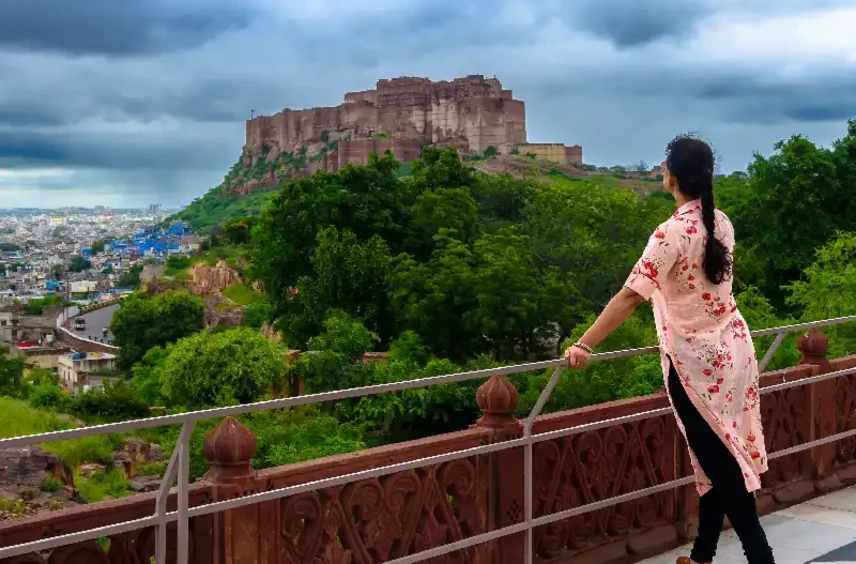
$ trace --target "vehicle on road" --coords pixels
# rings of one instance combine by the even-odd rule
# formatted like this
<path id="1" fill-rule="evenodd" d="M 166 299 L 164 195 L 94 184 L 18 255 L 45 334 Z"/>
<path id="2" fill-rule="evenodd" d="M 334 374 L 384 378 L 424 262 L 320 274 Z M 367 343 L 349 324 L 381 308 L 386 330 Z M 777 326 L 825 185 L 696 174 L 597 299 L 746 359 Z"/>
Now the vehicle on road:
<path id="1" fill-rule="evenodd" d="M 86 327 L 86 323 L 84 318 L 79 317 L 74 319 L 74 327 L 76 331 L 81 331 L 85 329 Z"/>

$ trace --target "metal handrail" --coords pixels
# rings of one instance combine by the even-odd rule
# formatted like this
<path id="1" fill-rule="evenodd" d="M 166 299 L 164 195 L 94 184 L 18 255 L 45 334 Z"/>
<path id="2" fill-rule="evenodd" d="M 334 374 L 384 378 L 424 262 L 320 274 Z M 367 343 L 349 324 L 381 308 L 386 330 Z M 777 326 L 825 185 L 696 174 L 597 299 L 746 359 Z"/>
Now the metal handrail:
<path id="1" fill-rule="evenodd" d="M 181 432 L 156 498 L 155 514 L 149 517 L 1 548 L 0 558 L 6 558 L 156 525 L 156 563 L 166 564 L 166 524 L 178 521 L 177 564 L 188 564 L 188 518 L 209 514 L 319 489 L 483 454 L 520 447 L 524 447 L 524 522 L 464 539 L 391 561 L 387 564 L 408 564 L 422 561 L 508 535 L 526 532 L 525 555 L 527 564 L 531 564 L 534 556 L 533 528 L 539 526 L 689 484 L 694 480 L 691 476 L 533 519 L 533 449 L 535 443 L 671 413 L 671 408 L 663 408 L 547 432 L 532 434 L 532 428 L 565 369 L 565 359 L 545 361 L 458 373 L 301 396 L 67 430 L 0 439 L 0 449 L 181 423 Z M 241 414 L 379 394 L 503 375 L 543 370 L 553 368 L 553 374 L 523 424 L 523 438 L 480 446 L 276 489 L 233 499 L 189 507 L 189 440 L 196 421 Z M 856 316 L 844 317 L 753 331 L 752 337 L 777 335 L 758 368 L 763 370 L 787 333 L 856 321 Z M 856 373 L 854 368 L 764 387 L 763 394 L 849 375 Z M 770 454 L 769 458 L 776 458 L 856 435 L 855 429 Z M 659 352 L 659 346 L 594 354 L 591 361 L 601 361 Z M 177 511 L 166 512 L 166 499 L 173 489 L 177 489 Z M 178 488 L 170 487 L 178 477 Z"/>

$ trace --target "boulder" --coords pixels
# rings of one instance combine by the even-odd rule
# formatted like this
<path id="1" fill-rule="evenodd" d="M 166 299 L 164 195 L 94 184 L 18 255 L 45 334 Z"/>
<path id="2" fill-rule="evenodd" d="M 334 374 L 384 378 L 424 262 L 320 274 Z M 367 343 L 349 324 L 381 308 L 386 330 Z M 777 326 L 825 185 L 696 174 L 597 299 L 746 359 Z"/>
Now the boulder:
<path id="1" fill-rule="evenodd" d="M 135 476 L 129 480 L 129 486 L 132 491 L 139 493 L 156 491 L 160 488 L 161 478 L 154 476 Z"/>
<path id="2" fill-rule="evenodd" d="M 41 486 L 46 476 L 51 475 L 59 480 L 66 486 L 74 487 L 73 473 L 70 467 L 57 455 L 32 446 L 0 449 L 0 488 L 37 488 Z"/>
<path id="3" fill-rule="evenodd" d="M 84 476 L 89 476 L 97 472 L 105 470 L 105 466 L 101 464 L 95 463 L 87 463 L 89 464 L 84 464 L 79 467 L 79 473 Z"/>

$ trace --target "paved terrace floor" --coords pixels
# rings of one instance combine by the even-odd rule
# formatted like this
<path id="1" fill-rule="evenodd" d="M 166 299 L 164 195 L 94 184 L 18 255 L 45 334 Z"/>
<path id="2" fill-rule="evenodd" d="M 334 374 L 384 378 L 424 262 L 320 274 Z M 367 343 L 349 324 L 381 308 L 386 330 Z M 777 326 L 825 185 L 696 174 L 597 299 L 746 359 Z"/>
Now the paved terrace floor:
<path id="1" fill-rule="evenodd" d="M 812 500 L 766 516 L 761 519 L 773 548 L 777 564 L 840 563 L 856 564 L 856 487 L 850 487 Z M 746 563 L 741 546 L 735 534 L 730 529 L 723 532 L 714 564 L 727 564 Z M 677 556 L 688 555 L 691 547 L 688 545 L 674 551 L 643 561 L 643 564 L 674 564 Z"/>

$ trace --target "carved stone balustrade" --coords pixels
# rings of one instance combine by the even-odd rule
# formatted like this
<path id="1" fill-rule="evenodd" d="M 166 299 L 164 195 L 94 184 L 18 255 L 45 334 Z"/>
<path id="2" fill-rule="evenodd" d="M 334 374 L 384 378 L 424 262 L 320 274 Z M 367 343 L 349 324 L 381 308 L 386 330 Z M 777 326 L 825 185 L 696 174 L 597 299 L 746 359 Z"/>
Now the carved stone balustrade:
<path id="1" fill-rule="evenodd" d="M 521 522 L 524 517 L 524 449 L 519 447 L 285 497 L 191 520 L 191 561 L 195 564 L 376 564 Z M 257 449 L 255 436 L 235 419 L 225 418 L 207 436 L 203 450 L 210 467 L 204 479 L 190 487 L 190 504 L 194 506 L 522 437 L 522 423 L 513 417 L 519 397 L 512 383 L 496 375 L 479 387 L 476 400 L 484 415 L 468 430 L 260 471 L 253 470 L 250 462 Z M 671 413 L 537 443 L 533 451 L 533 513 L 537 517 L 670 481 L 691 474 L 687 451 Z M 560 521 L 534 530 L 536 557 L 538 563 L 619 562 L 656 553 L 686 541 L 694 532 L 698 498 L 692 485 Z M 856 378 L 850 376 L 784 389 L 761 397 L 767 449 L 774 452 L 856 427 Z M 762 513 L 856 481 L 856 437 L 771 461 L 758 501 Z M 143 495 L 0 523 L 0 547 L 151 515 L 154 510 L 154 494 Z M 154 528 L 113 536 L 108 543 L 86 542 L 8 561 L 1 564 L 147 564 L 154 551 Z M 661 393 L 538 417 L 533 432 L 540 433 L 668 407 L 668 399 Z M 803 357 L 800 366 L 761 375 L 762 387 L 856 366 L 856 356 L 827 360 L 827 339 L 818 331 L 810 331 L 798 341 Z M 518 564 L 523 561 L 523 533 L 431 559 L 432 564 Z M 168 560 L 173 563 L 175 540 L 170 528 Z"/>

